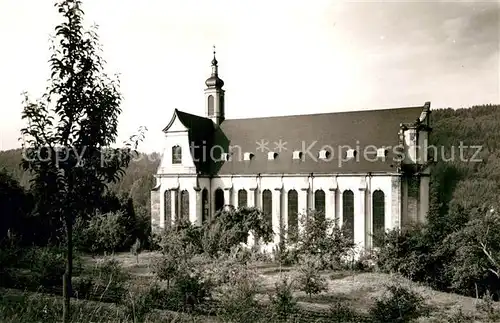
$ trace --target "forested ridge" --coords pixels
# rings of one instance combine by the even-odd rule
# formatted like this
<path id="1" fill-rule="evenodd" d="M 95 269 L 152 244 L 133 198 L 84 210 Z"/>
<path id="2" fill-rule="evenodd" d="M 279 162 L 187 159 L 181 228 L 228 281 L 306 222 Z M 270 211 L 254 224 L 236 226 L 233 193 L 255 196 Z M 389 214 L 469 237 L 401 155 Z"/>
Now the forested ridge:
<path id="1" fill-rule="evenodd" d="M 118 196 L 122 196 L 130 197 L 133 201 L 135 207 L 143 212 L 149 212 L 150 191 L 155 184 L 154 175 L 159 165 L 161 156 L 157 153 L 146 154 L 141 153 L 133 159 L 127 169 L 125 174 L 119 182 L 110 185 L 109 189 Z M 30 175 L 20 167 L 21 159 L 23 158 L 21 149 L 12 149 L 14 150 L 0 151 L 0 169 L 11 175 L 22 187 L 28 190 L 30 185 Z"/>
<path id="2" fill-rule="evenodd" d="M 432 184 L 433 198 L 438 198 L 433 203 L 438 202 L 447 208 L 456 205 L 469 207 L 491 205 L 497 204 L 500 185 L 500 105 L 490 105 L 474 106 L 470 108 L 455 110 L 451 109 L 433 110 L 431 117 L 432 131 L 429 143 L 438 148 L 438 155 L 432 170 Z M 463 155 L 467 158 L 461 160 L 459 149 L 460 145 L 465 146 Z M 474 156 L 474 160 L 465 160 Z"/>

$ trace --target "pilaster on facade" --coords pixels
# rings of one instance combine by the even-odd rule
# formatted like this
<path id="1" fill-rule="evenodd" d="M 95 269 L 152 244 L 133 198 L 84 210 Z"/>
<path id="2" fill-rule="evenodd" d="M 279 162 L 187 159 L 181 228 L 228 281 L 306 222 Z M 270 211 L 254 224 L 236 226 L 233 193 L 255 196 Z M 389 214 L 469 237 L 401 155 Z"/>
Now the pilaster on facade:
<path id="1" fill-rule="evenodd" d="M 247 203 L 248 207 L 256 207 L 256 193 L 257 189 L 256 187 L 252 187 L 248 189 L 248 198 Z"/>
<path id="2" fill-rule="evenodd" d="M 429 200 L 430 180 L 430 176 L 427 174 L 422 174 L 420 177 L 420 194 L 419 203 L 420 201 L 419 209 L 420 213 L 419 215 L 419 219 L 418 219 L 420 223 L 426 223 L 427 221 L 427 217 L 429 210 Z"/>
<path id="3" fill-rule="evenodd" d="M 232 187 L 227 187 L 225 188 L 224 189 L 224 203 L 227 205 L 233 205 L 233 202 L 231 198 L 232 192 Z"/>
<path id="4" fill-rule="evenodd" d="M 161 203 L 162 199 L 160 194 L 161 192 L 159 188 L 157 186 L 156 190 L 152 190 L 150 193 L 150 197 L 151 219 L 151 225 L 153 230 L 157 230 L 157 229 L 162 227 L 161 220 L 162 222 L 161 209 Z"/>
<path id="5" fill-rule="evenodd" d="M 372 215 L 373 207 L 373 192 L 372 187 L 371 174 L 365 177 L 364 185 L 366 186 L 364 199 L 365 203 L 365 249 L 372 249 L 373 231 L 373 213 Z"/>
<path id="6" fill-rule="evenodd" d="M 274 242 L 277 246 L 280 242 L 282 237 L 281 224 L 281 202 L 282 188 L 275 188 L 272 193 L 272 204 L 273 208 L 272 215 L 272 226 L 274 234 Z"/>
<path id="7" fill-rule="evenodd" d="M 160 228 L 165 228 L 165 213 L 166 215 L 165 208 L 165 195 L 170 193 L 168 189 L 161 189 L 159 192 L 160 197 L 159 206 L 159 222 L 158 224 Z"/>
<path id="8" fill-rule="evenodd" d="M 404 184 L 400 175 L 396 176 L 393 176 L 391 180 L 391 213 L 392 217 L 391 222 L 393 229 L 401 229 L 401 212 L 403 212 L 403 194 L 402 192 Z"/>
<path id="9" fill-rule="evenodd" d="M 304 228 L 303 227 L 304 217 L 307 217 L 307 214 L 309 210 L 308 200 L 309 192 L 309 188 L 301 188 L 301 189 L 298 193 L 298 229 L 299 233 L 303 232 Z"/>
<path id="10" fill-rule="evenodd" d="M 190 202 L 190 222 L 196 225 L 201 226 L 202 224 L 203 205 L 202 200 L 202 191 L 200 187 L 195 187 L 193 188 L 194 194 L 194 202 L 195 202 L 193 206 L 191 206 L 192 203 Z M 193 212 L 191 214 L 191 211 L 195 211 Z"/>
<path id="11" fill-rule="evenodd" d="M 171 197 L 171 210 L 169 222 L 166 227 L 170 227 L 179 218 L 180 204 L 180 198 L 179 189 L 177 188 L 172 188 L 174 189 L 170 189 Z"/>
<path id="12" fill-rule="evenodd" d="M 365 229 L 366 227 L 366 187 L 359 187 L 358 194 L 358 202 L 359 208 L 358 212 L 355 212 L 354 217 L 354 240 L 355 244 L 362 248 L 366 248 L 366 241 L 365 237 L 366 233 Z"/>
<path id="13" fill-rule="evenodd" d="M 400 181 L 401 183 L 401 214 L 404 214 L 404 217 L 398 216 L 397 220 L 398 226 L 396 227 L 400 228 L 408 223 L 410 220 L 408 212 L 408 182 L 407 177 L 402 177 Z"/>
<path id="14" fill-rule="evenodd" d="M 338 219 L 338 223 L 340 227 L 342 227 L 344 223 L 344 210 L 343 195 L 343 191 L 339 190 L 339 200 L 338 198 L 339 203 L 338 210 L 339 208 Z"/>
<path id="15" fill-rule="evenodd" d="M 327 195 L 325 209 L 325 218 L 328 220 L 334 221 L 335 222 L 337 218 L 336 209 L 336 198 L 337 188 L 330 188 L 326 193 Z"/>
<path id="16" fill-rule="evenodd" d="M 247 206 L 250 207 L 255 207 L 256 195 L 256 193 L 257 187 L 250 187 L 248 191 L 248 195 Z M 247 241 L 247 245 L 252 246 L 254 246 L 256 242 L 255 239 L 255 237 L 252 231 L 250 231 L 248 237 Z"/>
<path id="17" fill-rule="evenodd" d="M 307 177 L 309 191 L 310 193 L 307 197 L 307 201 L 308 209 L 316 209 L 314 196 L 315 191 L 314 178 L 312 174 Z"/>

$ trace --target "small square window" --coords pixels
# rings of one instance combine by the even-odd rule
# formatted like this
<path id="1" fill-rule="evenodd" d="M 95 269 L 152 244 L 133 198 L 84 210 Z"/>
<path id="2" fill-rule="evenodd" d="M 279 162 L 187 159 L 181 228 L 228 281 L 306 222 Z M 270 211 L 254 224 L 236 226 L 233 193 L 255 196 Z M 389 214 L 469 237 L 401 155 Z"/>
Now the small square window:
<path id="1" fill-rule="evenodd" d="M 300 151 L 294 151 L 293 154 L 293 159 L 296 160 L 300 160 L 302 157 L 302 152 Z"/>
<path id="2" fill-rule="evenodd" d="M 249 161 L 253 158 L 254 154 L 250 152 L 245 152 L 244 155 L 244 159 L 245 161 Z"/>
<path id="3" fill-rule="evenodd" d="M 379 148 L 377 151 L 377 157 L 387 157 L 388 153 L 388 151 L 384 148 Z"/>
<path id="4" fill-rule="evenodd" d="M 321 150 L 319 153 L 319 158 L 322 159 L 326 159 L 331 155 L 329 151 L 325 150 Z"/>
<path id="5" fill-rule="evenodd" d="M 272 160 L 276 159 L 277 155 L 279 155 L 275 152 L 268 152 L 268 160 Z"/>
<path id="6" fill-rule="evenodd" d="M 355 158 L 357 154 L 356 150 L 352 149 L 348 149 L 346 155 L 346 157 L 350 159 Z"/>

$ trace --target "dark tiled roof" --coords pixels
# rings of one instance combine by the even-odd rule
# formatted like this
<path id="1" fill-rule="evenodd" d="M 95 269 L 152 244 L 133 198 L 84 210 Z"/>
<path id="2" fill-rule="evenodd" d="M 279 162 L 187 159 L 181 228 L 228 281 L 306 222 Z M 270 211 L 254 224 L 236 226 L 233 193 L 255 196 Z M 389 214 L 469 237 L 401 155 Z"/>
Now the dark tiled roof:
<path id="1" fill-rule="evenodd" d="M 264 174 L 283 173 L 292 174 L 319 173 L 396 172 L 393 160 L 394 154 L 391 147 L 385 161 L 369 161 L 376 158 L 376 154 L 369 156 L 370 160 L 363 159 L 363 150 L 368 146 L 372 145 L 378 148 L 390 146 L 394 147 L 398 145 L 398 135 L 400 123 L 411 123 L 418 119 L 424 107 L 402 108 L 334 113 L 258 118 L 225 120 L 216 131 L 213 143 L 226 149 L 230 146 L 240 148 L 233 148 L 233 155 L 231 161 L 220 162 L 212 166 L 211 173 L 216 174 Z M 323 146 L 333 147 L 333 155 L 329 157 L 330 161 L 324 161 L 317 158 L 312 158 L 306 152 L 303 156 L 303 160 L 292 160 L 293 151 L 304 151 L 311 145 L 309 150 L 316 157 Z M 345 162 L 339 161 L 339 147 L 348 146 L 357 150 L 358 158 Z M 268 151 L 259 150 L 257 142 L 268 142 L 267 147 L 272 151 L 277 151 L 278 155 L 275 160 L 268 160 Z M 243 161 L 243 152 L 252 152 L 254 156 L 251 161 Z M 276 145 L 280 140 L 285 143 L 285 150 L 278 151 Z M 241 148 L 241 159 L 238 155 Z M 345 153 L 346 147 L 341 150 Z"/>
<path id="2" fill-rule="evenodd" d="M 196 146 L 191 148 L 191 154 L 194 159 L 197 170 L 203 173 L 209 173 L 210 169 L 210 165 L 209 160 L 205 160 L 202 158 L 203 154 L 203 147 L 209 147 L 212 145 L 212 141 L 214 130 L 214 124 L 210 119 L 180 111 L 176 109 L 175 112 L 180 121 L 189 131 L 189 140 L 191 144 Z"/>

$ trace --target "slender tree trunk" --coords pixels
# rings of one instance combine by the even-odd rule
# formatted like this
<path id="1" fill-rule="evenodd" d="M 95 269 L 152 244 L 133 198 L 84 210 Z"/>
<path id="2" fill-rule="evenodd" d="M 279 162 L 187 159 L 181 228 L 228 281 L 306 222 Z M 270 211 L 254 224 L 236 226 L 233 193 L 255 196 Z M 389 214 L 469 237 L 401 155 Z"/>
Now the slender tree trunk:
<path id="1" fill-rule="evenodd" d="M 70 300 L 72 292 L 71 280 L 72 276 L 72 267 L 73 249 L 72 236 L 73 226 L 73 222 L 70 216 L 67 216 L 66 219 L 67 249 L 66 269 L 63 278 L 63 323 L 69 323 L 71 315 L 70 308 Z"/>

